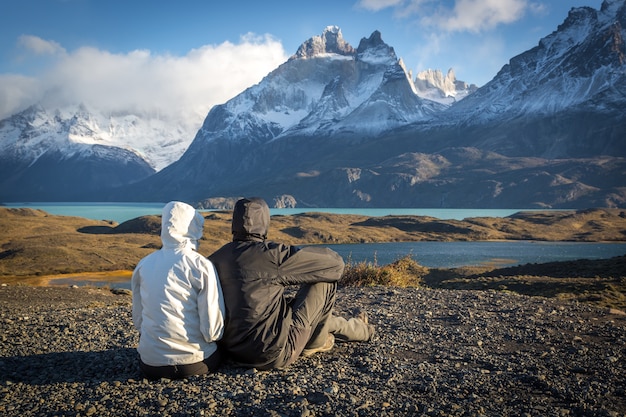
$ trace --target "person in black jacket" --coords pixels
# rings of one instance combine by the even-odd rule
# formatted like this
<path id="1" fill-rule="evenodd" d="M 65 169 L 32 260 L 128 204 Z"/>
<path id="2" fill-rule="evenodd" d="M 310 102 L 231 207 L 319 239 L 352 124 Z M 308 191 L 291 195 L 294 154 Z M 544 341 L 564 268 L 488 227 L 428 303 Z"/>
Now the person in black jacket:
<path id="1" fill-rule="evenodd" d="M 219 343 L 222 352 L 241 365 L 262 370 L 287 367 L 300 357 L 331 350 L 335 341 L 370 341 L 374 332 L 374 327 L 368 324 L 367 315 L 363 313 L 349 320 L 333 315 L 337 282 L 341 278 L 344 267 L 343 258 L 329 248 L 307 247 L 300 248 L 267 240 L 270 219 L 269 208 L 263 199 L 255 197 L 238 200 L 233 211 L 232 226 L 233 240 L 208 257 L 217 269 L 222 289 L 226 311 L 224 335 Z M 285 295 L 285 288 L 291 285 L 300 285 L 293 299 Z"/>

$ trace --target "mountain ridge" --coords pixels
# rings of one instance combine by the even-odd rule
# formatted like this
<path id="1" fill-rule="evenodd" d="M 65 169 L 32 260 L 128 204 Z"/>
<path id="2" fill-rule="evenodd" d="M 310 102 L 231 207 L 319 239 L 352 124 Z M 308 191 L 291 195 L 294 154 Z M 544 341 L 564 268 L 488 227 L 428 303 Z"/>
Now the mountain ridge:
<path id="1" fill-rule="evenodd" d="M 329 25 L 322 34 L 305 41 L 291 57 L 259 82 L 226 102 L 211 109 L 190 145 L 179 159 L 153 174 L 134 176 L 127 185 L 91 191 L 88 198 L 124 201 L 160 201 L 179 199 L 191 202 L 254 194 L 279 203 L 301 206 L 412 207 L 554 207 L 577 208 L 593 206 L 617 207 L 626 203 L 625 161 L 626 101 L 625 49 L 626 5 L 619 0 L 604 1 L 600 10 L 586 7 L 572 9 L 562 24 L 535 47 L 511 59 L 488 84 L 469 94 L 471 86 L 456 80 L 453 72 L 419 74 L 414 78 L 377 30 L 354 48 L 344 41 L 339 27 Z M 433 87 L 445 97 L 424 98 Z M 6 187 L 0 182 L 0 199 L 6 199 Z M 456 93 L 465 98 L 456 101 Z"/>

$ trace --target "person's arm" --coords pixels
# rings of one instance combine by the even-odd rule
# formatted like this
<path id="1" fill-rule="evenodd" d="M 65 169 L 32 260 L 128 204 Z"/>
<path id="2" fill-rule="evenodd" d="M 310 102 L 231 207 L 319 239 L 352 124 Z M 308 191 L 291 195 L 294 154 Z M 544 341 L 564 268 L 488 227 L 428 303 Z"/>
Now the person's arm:
<path id="1" fill-rule="evenodd" d="M 278 280 L 284 285 L 303 284 L 321 282 L 336 282 L 341 278 L 344 268 L 344 261 L 340 255 L 328 248 L 322 247 L 315 247 L 309 246 L 301 248 L 285 245 L 278 245 L 277 249 L 279 254 L 277 263 L 278 265 Z"/>
<path id="2" fill-rule="evenodd" d="M 141 280 L 140 271 L 140 265 L 139 263 L 133 272 L 131 279 L 132 301 L 132 315 L 133 323 L 135 327 L 138 331 L 141 331 L 142 319 L 142 307 L 140 287 Z"/>
<path id="3" fill-rule="evenodd" d="M 214 342 L 220 339 L 223 334 L 224 328 L 224 322 L 225 308 L 222 294 L 216 271 L 212 263 L 206 259 L 202 259 L 202 263 L 200 269 L 202 275 L 203 285 L 198 295 L 198 311 L 200 320 L 201 332 L 207 342 Z"/>

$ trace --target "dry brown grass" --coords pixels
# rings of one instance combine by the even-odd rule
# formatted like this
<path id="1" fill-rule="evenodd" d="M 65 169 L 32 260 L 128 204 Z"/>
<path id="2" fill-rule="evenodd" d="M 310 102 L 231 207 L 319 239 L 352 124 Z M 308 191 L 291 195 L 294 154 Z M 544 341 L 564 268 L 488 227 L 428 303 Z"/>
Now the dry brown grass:
<path id="1" fill-rule="evenodd" d="M 507 291 L 526 295 L 573 300 L 626 311 L 626 255 L 606 260 L 584 260 L 548 263 L 543 270 L 543 264 L 531 264 L 518 267 L 492 269 L 488 267 L 471 267 L 444 269 L 431 269 L 421 266 L 408 255 L 388 265 L 379 266 L 374 262 L 347 263 L 345 271 L 340 283 L 344 285 L 359 286 L 376 286 L 415 287 L 460 290 L 488 290 Z M 528 274 L 520 275 L 519 270 L 526 270 Z M 582 263 L 585 267 L 576 272 L 577 268 L 581 268 Z"/>
<path id="2" fill-rule="evenodd" d="M 499 239 L 526 239 L 560 241 L 626 241 L 626 215 L 620 209 L 595 209 L 582 211 L 522 213 L 506 218 L 474 218 L 461 221 L 451 221 L 419 216 L 388 216 L 376 218 L 354 215 L 339 215 L 315 212 L 289 216 L 272 216 L 269 238 L 290 244 L 323 244 L 434 240 L 449 241 Z M 38 282 L 42 284 L 59 275 L 100 273 L 121 276 L 132 271 L 139 260 L 160 247 L 160 216 L 145 216 L 120 224 L 75 217 L 49 215 L 41 210 L 0 208 L 0 282 Z M 453 269 L 427 269 L 407 256 L 387 265 L 348 262 L 342 283 L 346 285 L 360 285 L 419 286 L 436 288 L 508 290 L 526 294 L 576 299 L 626 310 L 626 258 L 588 263 L 578 261 L 562 264 L 544 264 L 502 269 L 496 264 L 490 266 Z M 218 211 L 205 214 L 205 228 L 199 252 L 206 256 L 230 240 L 231 211 Z"/>
<path id="3" fill-rule="evenodd" d="M 385 286 L 408 287 L 415 287 L 419 286 L 423 283 L 422 279 L 428 272 L 428 268 L 421 266 L 409 254 L 387 265 L 379 266 L 374 262 L 364 262 L 354 263 L 348 261 L 340 282 L 341 285 L 364 286 L 373 286 L 380 285 Z"/>
<path id="4" fill-rule="evenodd" d="M 626 241 L 626 217 L 620 209 L 599 209 L 576 212 L 555 212 L 523 213 L 507 218 L 474 218 L 463 221 L 443 220 L 420 216 L 389 216 L 374 218 L 355 215 L 339 215 L 315 212 L 289 216 L 272 216 L 269 239 L 297 245 L 305 244 L 354 243 L 434 240 L 445 241 L 458 241 L 496 239 L 527 239 L 565 241 Z M 132 270 L 140 259 L 160 247 L 160 216 L 145 216 L 120 224 L 77 217 L 55 216 L 39 210 L 0 208 L 0 276 L 46 275 L 63 273 Z M 199 251 L 206 256 L 231 240 L 231 211 L 218 211 L 205 214 L 205 228 Z"/>
<path id="5" fill-rule="evenodd" d="M 626 255 L 609 259 L 555 262 L 544 264 L 531 264 L 506 268 L 491 269 L 483 268 L 432 269 L 423 277 L 424 287 L 460 290 L 490 290 L 507 291 L 526 295 L 575 300 L 626 311 Z"/>

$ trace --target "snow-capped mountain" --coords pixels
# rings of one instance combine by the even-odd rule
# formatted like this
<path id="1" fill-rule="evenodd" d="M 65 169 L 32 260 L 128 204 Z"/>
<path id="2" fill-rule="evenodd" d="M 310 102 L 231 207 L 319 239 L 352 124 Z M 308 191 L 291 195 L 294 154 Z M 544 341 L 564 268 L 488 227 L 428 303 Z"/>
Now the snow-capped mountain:
<path id="1" fill-rule="evenodd" d="M 440 70 L 434 70 L 431 69 L 419 72 L 414 79 L 414 83 L 418 96 L 426 98 L 443 104 L 450 105 L 461 100 L 477 90 L 479 88 L 474 84 L 469 84 L 463 81 L 457 80 L 453 69 L 449 69 L 445 77 Z"/>
<path id="2" fill-rule="evenodd" d="M 285 63 L 265 77 L 262 81 L 226 103 L 215 107 L 210 111 L 195 141 L 213 141 L 224 138 L 236 142 L 240 140 L 253 140 L 260 143 L 296 134 L 307 136 L 337 134 L 356 131 L 371 136 L 386 130 L 413 122 L 428 119 L 445 108 L 441 105 L 419 97 L 412 89 L 412 83 L 392 48 L 383 42 L 379 32 L 374 32 L 369 39 L 363 39 L 356 50 L 344 41 L 340 28 L 329 25 L 320 36 L 316 36 L 303 43 L 295 54 Z"/>
<path id="3" fill-rule="evenodd" d="M 457 207 L 574 207 L 593 205 L 612 206 L 626 202 L 624 133 L 626 124 L 623 101 L 626 90 L 620 80 L 619 56 L 625 48 L 617 36 L 606 42 L 610 18 L 619 26 L 625 14 L 623 0 L 604 3 L 601 12 L 588 8 L 574 9 L 557 31 L 541 41 L 540 46 L 511 60 L 491 83 L 449 106 L 419 96 L 420 89 L 436 87 L 445 94 L 472 89 L 464 84 L 457 84 L 453 72 L 444 77 L 434 72 L 421 76 L 416 84 L 378 32 L 362 40 L 356 50 L 345 43 L 338 28 L 328 27 L 322 35 L 304 42 L 295 55 L 260 82 L 228 102 L 211 110 L 191 146 L 180 160 L 128 191 L 128 195 L 165 199 L 165 195 L 191 201 L 256 194 L 277 205 L 384 207 L 430 206 Z M 595 109 L 623 109 L 618 112 L 582 112 L 576 105 L 596 102 Z M 551 97 L 540 106 L 535 103 L 539 97 Z M 599 38 L 613 47 L 598 48 Z M 572 86 L 587 85 L 572 94 Z M 575 81 L 560 79 L 559 71 Z M 596 54 L 588 54 L 594 44 Z"/>
<path id="4" fill-rule="evenodd" d="M 260 195 L 276 206 L 336 207 L 578 207 L 626 205 L 626 34 L 626 6 L 623 0 L 605 0 L 600 10 L 585 7 L 572 9 L 564 23 L 532 49 L 512 59 L 491 82 L 471 93 L 473 86 L 457 81 L 453 72 L 428 71 L 413 78 L 378 31 L 361 41 L 357 49 L 347 44 L 338 27 L 327 27 L 322 34 L 305 41 L 292 57 L 258 83 L 227 102 L 211 109 L 187 150 L 177 161 L 145 179 L 147 164 L 138 156 L 151 151 L 135 151 L 107 140 L 110 136 L 94 134 L 94 126 L 111 126 L 97 117 L 53 118 L 62 138 L 61 152 L 49 152 L 41 115 L 26 123 L 16 119 L 0 124 L 0 140 L 13 145 L 0 149 L 0 199 L 18 198 L 6 192 L 20 185 L 20 199 L 40 198 L 42 174 L 59 169 L 67 175 L 50 181 L 73 183 L 78 196 L 81 190 L 93 200 L 93 187 L 70 182 L 65 151 L 80 146 L 98 149 L 98 164 L 80 158 L 81 152 L 73 152 L 73 163 L 83 163 L 78 169 L 70 169 L 74 174 L 86 166 L 98 168 L 99 180 L 110 181 L 111 189 L 96 188 L 101 199 L 121 201 L 230 201 L 240 195 Z M 117 162 L 130 159 L 136 171 L 124 174 L 126 180 L 105 178 L 103 172 L 123 173 Z M 33 171 L 19 157 L 31 152 L 38 170 Z M 104 150 L 114 150 L 115 156 L 103 159 Z"/>
<path id="5" fill-rule="evenodd" d="M 243 176 L 250 171 L 258 171 L 259 158 L 271 149 L 284 149 L 302 140 L 307 146 L 292 151 L 304 156 L 290 159 L 289 165 L 296 164 L 305 159 L 315 162 L 329 140 L 331 144 L 342 138 L 364 140 L 375 137 L 383 132 L 415 122 L 429 121 L 446 108 L 445 105 L 419 97 L 406 70 L 392 48 L 383 41 L 378 31 L 360 41 L 358 49 L 348 45 L 338 27 L 328 26 L 321 35 L 305 41 L 290 59 L 266 76 L 263 80 L 222 105 L 212 108 L 190 147 L 180 160 L 165 169 L 151 181 L 159 190 L 153 192 L 163 193 L 167 188 L 157 184 L 175 177 L 186 182 L 202 196 L 210 189 L 229 187 L 237 176 L 232 175 L 232 170 Z M 267 172 L 272 166 L 260 168 Z"/>
<path id="6" fill-rule="evenodd" d="M 105 115 L 84 105 L 71 106 L 49 110 L 40 105 L 36 105 L 0 122 L 0 196 L 6 200 L 24 200 L 99 199 L 98 192 L 108 187 L 119 186 L 143 179 L 177 159 L 187 147 L 190 133 L 182 131 L 180 127 L 154 117 L 142 117 L 126 113 L 111 114 Z"/>
<path id="7" fill-rule="evenodd" d="M 39 156 L 51 150 L 62 153 L 69 157 L 73 156 L 78 152 L 89 152 L 89 145 L 97 145 L 124 150 L 135 154 L 157 171 L 177 160 L 184 153 L 190 142 L 194 132 L 187 128 L 170 120 L 165 120 L 157 115 L 139 115 L 126 112 L 104 113 L 83 104 L 68 106 L 62 108 L 46 109 L 42 104 L 37 104 L 11 117 L 0 122 L 0 155 L 15 153 L 29 163 L 34 163 Z"/>
<path id="8" fill-rule="evenodd" d="M 539 41 L 537 46 L 511 59 L 490 82 L 465 99 L 452 105 L 446 113 L 447 120 L 458 132 L 458 125 L 463 126 L 462 135 L 457 135 L 456 143 L 513 155 L 530 155 L 552 158 L 583 157 L 591 155 L 626 156 L 626 120 L 624 116 L 626 107 L 626 3 L 622 0 L 605 0 L 599 10 L 588 7 L 572 8 L 564 22 L 552 33 Z"/>
<path id="9" fill-rule="evenodd" d="M 477 124 L 507 116 L 511 118 L 524 114 L 548 114 L 582 105 L 593 107 L 598 110 L 605 110 L 607 102 L 624 102 L 623 94 L 626 83 L 626 51 L 625 47 L 626 5 L 623 0 L 605 0 L 599 10 L 588 7 L 572 8 L 564 22 L 551 34 L 540 40 L 537 46 L 511 59 L 492 80 L 467 99 L 453 107 L 466 115 L 465 119 Z"/>
<path id="10" fill-rule="evenodd" d="M 0 195 L 4 201 L 64 201 L 78 201 L 95 198 L 89 196 L 92 190 L 99 190 L 111 186 L 118 186 L 126 184 L 131 180 L 137 181 L 150 175 L 154 172 L 145 161 L 132 151 L 125 149 L 103 145 L 95 138 L 88 140 L 84 134 L 91 130 L 89 120 L 77 115 L 65 119 L 59 114 L 51 117 L 40 108 L 33 107 L 0 122 L 0 134 L 3 139 L 0 145 Z"/>

